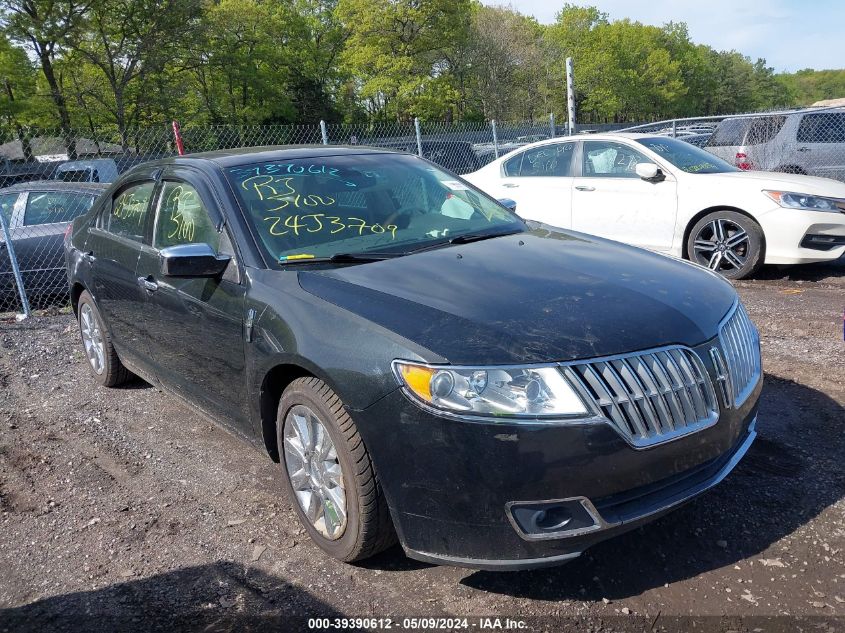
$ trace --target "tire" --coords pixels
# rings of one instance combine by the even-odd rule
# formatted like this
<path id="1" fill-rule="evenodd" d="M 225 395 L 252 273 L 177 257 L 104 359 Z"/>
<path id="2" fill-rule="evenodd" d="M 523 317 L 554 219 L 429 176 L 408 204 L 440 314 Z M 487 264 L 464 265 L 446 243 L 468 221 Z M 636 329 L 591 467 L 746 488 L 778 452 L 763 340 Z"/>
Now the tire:
<path id="1" fill-rule="evenodd" d="M 753 275 L 764 262 L 764 234 L 759 224 L 744 214 L 728 210 L 721 210 L 709 214 L 701 218 L 690 230 L 687 240 L 687 255 L 690 260 L 712 269 L 729 279 L 742 279 Z"/>
<path id="2" fill-rule="evenodd" d="M 784 166 L 780 166 L 773 171 L 777 172 L 791 174 L 795 174 L 806 175 L 806 171 L 802 168 L 794 165 L 788 165 Z"/>
<path id="3" fill-rule="evenodd" d="M 110 335 L 104 325 L 100 314 L 90 293 L 86 290 L 81 293 L 78 302 L 77 312 L 80 331 L 89 368 L 97 381 L 105 387 L 115 387 L 125 383 L 131 379 L 133 375 L 125 368 L 113 346 Z M 99 352 L 95 349 L 98 341 L 101 348 Z"/>
<path id="4" fill-rule="evenodd" d="M 300 520 L 314 542 L 332 557 L 347 562 L 365 559 L 393 545 L 396 539 L 387 504 L 368 453 L 353 421 L 346 411 L 339 397 L 322 381 L 313 377 L 295 379 L 282 394 L 277 413 L 277 438 L 284 485 Z M 340 522 L 337 501 L 342 496 L 345 501 L 345 518 Z M 320 432 L 309 417 L 309 411 L 324 430 Z M 314 432 L 302 433 L 303 419 Z M 326 450 L 326 433 L 335 451 Z M 312 441 L 302 441 L 305 436 L 310 436 Z M 326 459 L 313 459 L 321 454 Z M 323 503 L 321 499 L 328 499 L 330 504 Z M 310 508 L 310 517 L 305 508 Z"/>

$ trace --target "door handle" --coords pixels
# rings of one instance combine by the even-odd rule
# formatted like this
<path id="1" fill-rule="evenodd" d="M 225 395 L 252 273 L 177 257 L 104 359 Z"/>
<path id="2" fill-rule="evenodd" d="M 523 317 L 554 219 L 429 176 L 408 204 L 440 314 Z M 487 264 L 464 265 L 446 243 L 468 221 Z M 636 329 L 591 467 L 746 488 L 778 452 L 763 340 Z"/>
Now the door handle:
<path id="1" fill-rule="evenodd" d="M 159 286 L 151 277 L 139 277 L 138 280 L 139 285 L 149 292 L 153 292 L 157 290 Z"/>
<path id="2" fill-rule="evenodd" d="M 82 257 L 88 262 L 93 262 L 97 259 L 94 255 L 93 251 L 82 252 Z"/>
<path id="3" fill-rule="evenodd" d="M 520 186 L 519 185 L 515 183 L 511 183 L 507 182 L 508 183 L 503 183 L 502 186 L 506 188 L 517 188 Z"/>
<path id="4" fill-rule="evenodd" d="M 799 152 L 807 152 L 811 151 L 811 148 L 805 147 L 801 147 L 797 148 L 798 153 Z"/>
<path id="5" fill-rule="evenodd" d="M 595 191 L 595 187 L 589 186 L 576 186 L 575 189 L 579 191 L 589 192 L 594 191 Z"/>

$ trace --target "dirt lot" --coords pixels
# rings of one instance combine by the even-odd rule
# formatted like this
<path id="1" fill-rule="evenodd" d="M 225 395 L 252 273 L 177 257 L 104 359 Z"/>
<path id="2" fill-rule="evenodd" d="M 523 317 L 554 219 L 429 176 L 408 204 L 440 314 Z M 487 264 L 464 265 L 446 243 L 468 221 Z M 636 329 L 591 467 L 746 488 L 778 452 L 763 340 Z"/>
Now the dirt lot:
<path id="1" fill-rule="evenodd" d="M 575 622 L 584 630 L 632 630 L 669 628 L 675 616 L 807 616 L 805 631 L 845 629 L 845 432 L 845 346 L 842 327 L 845 304 L 845 262 L 833 266 L 764 271 L 761 279 L 736 284 L 761 332 L 766 376 L 756 445 L 738 468 L 720 487 L 652 525 L 598 546 L 570 565 L 550 570 L 504 574 L 425 565 L 406 559 L 397 547 L 358 567 L 332 561 L 308 541 L 280 487 L 278 465 L 143 382 L 118 391 L 101 388 L 89 377 L 70 315 L 0 323 L 0 630 L 238 630 L 267 627 L 282 631 L 305 627 L 301 615 L 394 617 L 432 615 L 536 617 L 529 626 L 554 630 Z M 793 618 L 759 620 L 758 631 L 799 626 Z M 728 620 L 711 618 L 724 631 Z"/>

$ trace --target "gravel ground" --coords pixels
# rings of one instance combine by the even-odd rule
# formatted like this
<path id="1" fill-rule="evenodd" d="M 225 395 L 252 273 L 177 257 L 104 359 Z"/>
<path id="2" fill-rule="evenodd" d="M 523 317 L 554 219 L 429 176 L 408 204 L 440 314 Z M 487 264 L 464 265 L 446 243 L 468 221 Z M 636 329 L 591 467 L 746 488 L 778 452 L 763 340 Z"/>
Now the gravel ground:
<path id="1" fill-rule="evenodd" d="M 462 616 L 478 631 L 477 616 L 524 617 L 529 627 L 556 630 L 568 622 L 587 630 L 690 630 L 692 622 L 676 616 L 722 616 L 709 621 L 722 631 L 728 617 L 766 616 L 755 630 L 791 630 L 801 616 L 812 630 L 841 630 L 845 625 L 845 440 L 843 310 L 845 306 L 845 261 L 835 265 L 765 270 L 759 279 L 736 284 L 762 335 L 765 376 L 757 442 L 736 471 L 716 489 L 649 526 L 597 546 L 569 565 L 549 570 L 504 574 L 425 565 L 405 558 L 398 546 L 361 565 L 338 564 L 309 542 L 280 486 L 280 468 L 260 453 L 142 381 L 116 391 L 99 387 L 88 375 L 75 324 L 68 314 L 0 324 L 0 630 L 240 630 L 266 627 L 281 631 L 305 628 L 304 616 L 349 617 Z"/>

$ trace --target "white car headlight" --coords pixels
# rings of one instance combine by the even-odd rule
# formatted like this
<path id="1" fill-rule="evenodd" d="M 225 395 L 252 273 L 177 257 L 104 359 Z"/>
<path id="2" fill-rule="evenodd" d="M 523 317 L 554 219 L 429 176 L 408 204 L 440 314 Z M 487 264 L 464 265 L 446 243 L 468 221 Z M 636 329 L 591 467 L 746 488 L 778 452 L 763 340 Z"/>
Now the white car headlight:
<path id="1" fill-rule="evenodd" d="M 529 418 L 582 418 L 591 414 L 581 399 L 556 367 L 474 367 L 432 366 L 396 360 L 393 364 L 395 374 L 408 393 L 426 405 L 452 413 L 496 417 Z"/>
<path id="2" fill-rule="evenodd" d="M 817 211 L 840 212 L 845 212 L 845 199 L 827 197 L 791 192 L 763 190 L 763 193 L 773 200 L 780 206 L 786 208 L 799 209 Z"/>

